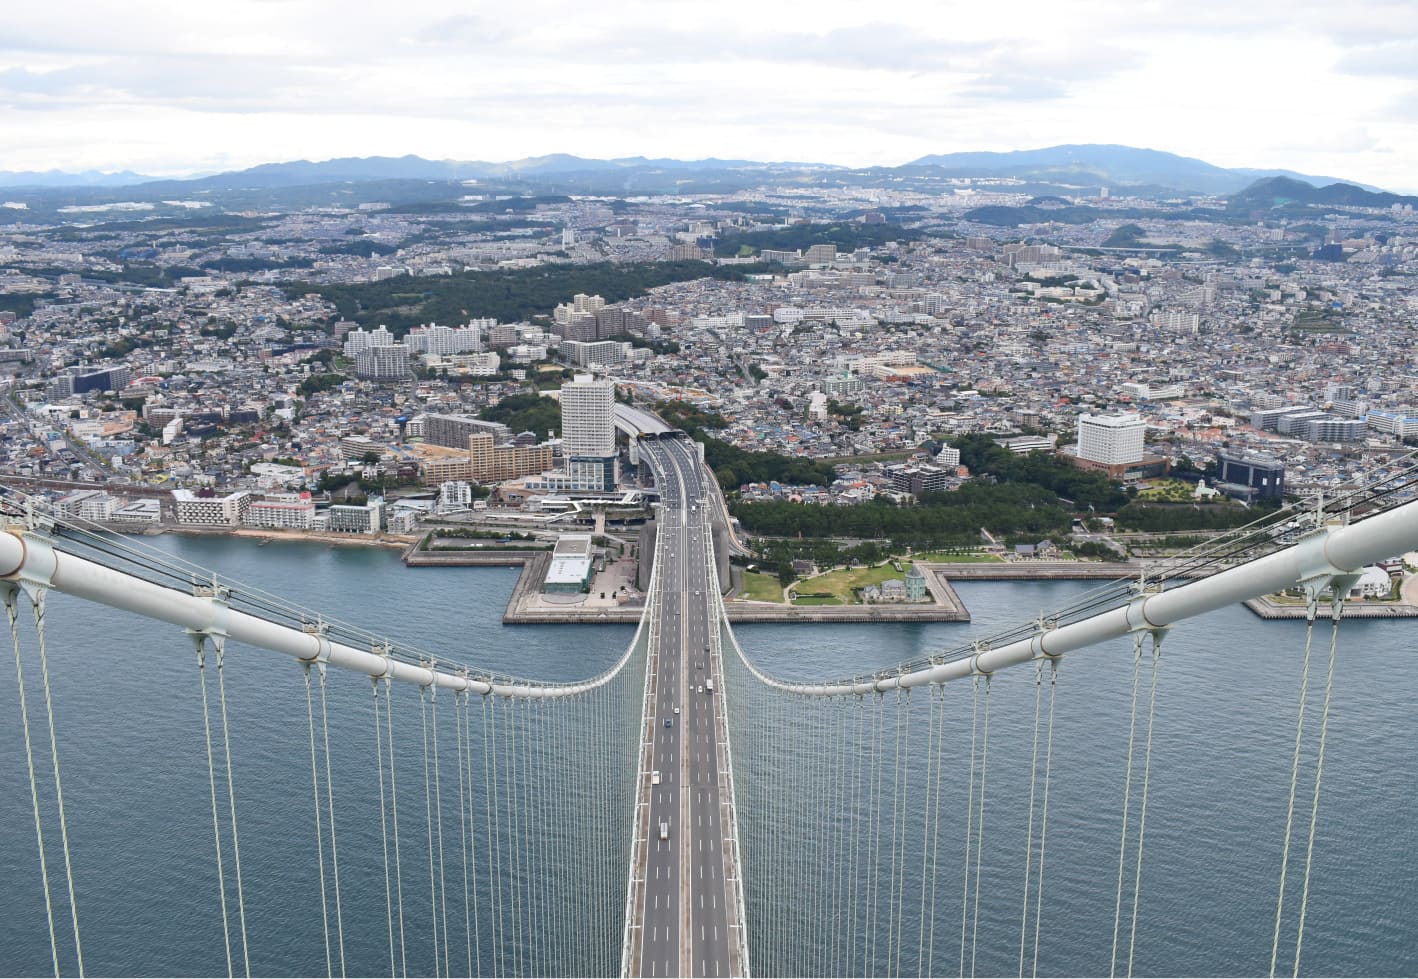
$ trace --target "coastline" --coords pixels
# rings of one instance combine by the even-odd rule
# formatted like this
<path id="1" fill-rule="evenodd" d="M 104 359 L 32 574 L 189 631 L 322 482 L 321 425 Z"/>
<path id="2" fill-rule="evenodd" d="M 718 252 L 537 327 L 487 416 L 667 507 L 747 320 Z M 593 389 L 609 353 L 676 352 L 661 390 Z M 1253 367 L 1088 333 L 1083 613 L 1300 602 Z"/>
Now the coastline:
<path id="1" fill-rule="evenodd" d="M 1373 619 L 1418 618 L 1418 606 L 1397 602 L 1358 602 L 1348 601 L 1344 604 L 1342 618 L 1347 619 Z M 1247 600 L 1241 604 L 1262 620 L 1305 620 L 1307 607 L 1303 604 L 1279 603 L 1268 597 Z M 1327 620 L 1330 616 L 1328 602 L 1322 602 L 1318 619 Z"/>
<path id="2" fill-rule="evenodd" d="M 576 601 L 548 600 L 538 589 L 551 554 L 544 550 L 418 550 L 424 535 L 361 535 L 291 530 L 160 525 L 114 528 L 115 532 L 153 536 L 169 533 L 195 537 L 234 537 L 257 541 L 259 547 L 272 541 L 324 544 L 329 547 L 372 547 L 399 551 L 407 567 L 517 567 L 521 570 L 503 615 L 503 624 L 638 624 L 644 607 L 639 597 L 623 602 L 591 599 L 589 595 L 578 596 Z M 1022 561 L 1016 562 L 949 563 L 921 562 L 934 601 L 928 605 L 880 605 L 797 606 L 724 597 L 725 613 L 730 623 L 803 623 L 970 622 L 971 615 L 950 581 L 1113 580 L 1137 576 L 1144 567 L 1144 562 Z M 1345 604 L 1344 617 L 1358 619 L 1418 618 L 1418 603 L 1349 603 Z M 1262 621 L 1304 620 L 1305 606 L 1279 603 L 1265 597 L 1240 602 Z"/>
<path id="3" fill-rule="evenodd" d="M 230 528 L 223 527 L 205 528 L 163 524 L 144 529 L 138 533 L 153 536 L 170 533 L 184 536 L 205 537 L 237 537 L 267 542 L 274 541 L 320 543 L 332 546 L 378 547 L 403 551 L 417 545 L 420 536 L 382 534 L 375 536 L 294 530 L 278 530 L 240 527 Z"/>

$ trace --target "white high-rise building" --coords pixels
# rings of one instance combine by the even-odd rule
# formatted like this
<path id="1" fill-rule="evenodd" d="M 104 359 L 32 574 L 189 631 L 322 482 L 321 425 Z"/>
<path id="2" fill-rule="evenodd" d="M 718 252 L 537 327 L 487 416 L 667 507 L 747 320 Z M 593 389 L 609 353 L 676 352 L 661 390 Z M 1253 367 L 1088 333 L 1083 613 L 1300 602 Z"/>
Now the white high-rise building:
<path id="1" fill-rule="evenodd" d="M 615 489 L 617 475 L 614 419 L 615 385 L 610 381 L 597 381 L 590 375 L 576 375 L 573 382 L 560 388 L 562 423 L 562 446 L 566 472 L 575 491 L 610 491 Z"/>
<path id="2" fill-rule="evenodd" d="M 470 485 L 467 481 L 454 480 L 443 482 L 440 486 L 436 509 L 440 514 L 464 511 L 470 507 L 472 498 Z"/>
<path id="3" fill-rule="evenodd" d="M 359 378 L 380 381 L 405 379 L 411 375 L 409 352 L 408 347 L 402 344 L 371 346 L 355 355 L 355 373 Z"/>
<path id="4" fill-rule="evenodd" d="M 607 380 L 597 381 L 590 375 L 576 375 L 571 384 L 565 385 L 560 389 L 563 447 L 563 454 L 568 457 L 602 457 L 615 455 L 614 405 L 615 397 L 615 384 Z"/>
<path id="5" fill-rule="evenodd" d="M 387 346 L 394 343 L 393 334 L 382 325 L 371 331 L 365 331 L 362 327 L 346 334 L 343 350 L 345 357 L 354 359 L 359 353 L 372 347 Z"/>
<path id="6" fill-rule="evenodd" d="M 1078 454 L 1081 459 L 1105 465 L 1123 465 L 1141 462 L 1144 454 L 1144 439 L 1146 424 L 1137 413 L 1125 413 L 1117 415 L 1096 415 L 1084 414 L 1080 416 L 1078 430 Z"/>

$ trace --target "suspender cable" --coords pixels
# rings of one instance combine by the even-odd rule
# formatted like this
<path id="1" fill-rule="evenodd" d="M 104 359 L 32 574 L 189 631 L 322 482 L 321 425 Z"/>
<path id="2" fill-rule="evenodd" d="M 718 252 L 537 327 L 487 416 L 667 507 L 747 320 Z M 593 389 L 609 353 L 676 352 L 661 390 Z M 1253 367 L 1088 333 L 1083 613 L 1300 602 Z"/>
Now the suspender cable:
<path id="1" fill-rule="evenodd" d="M 489 704 L 489 697 L 483 696 L 484 733 L 484 766 L 487 828 L 485 834 L 488 852 L 491 931 L 495 976 L 508 974 L 503 946 L 505 930 L 502 920 L 502 893 L 501 848 L 498 830 L 497 799 L 496 709 Z"/>
<path id="2" fill-rule="evenodd" d="M 53 773 L 63 855 L 79 976 L 84 977 L 83 956 L 68 837 L 53 707 L 47 660 L 45 632 L 45 605 L 46 589 L 38 588 L 31 594 L 45 701 Z"/>
<path id="3" fill-rule="evenodd" d="M 228 976 L 234 975 L 231 948 L 231 943 L 219 816 L 217 802 L 213 751 L 205 669 L 206 661 L 206 634 L 198 633 L 193 637 L 199 674 L 206 755 L 209 779 L 209 786 L 221 914 Z"/>
<path id="4" fill-rule="evenodd" d="M 882 862 L 881 855 L 881 799 L 883 775 L 881 765 L 873 764 L 872 769 L 874 778 L 871 797 L 872 819 L 870 834 L 872 865 L 868 881 L 869 897 L 867 934 L 875 937 L 879 924 L 879 913 L 878 904 L 881 885 Z M 882 728 L 884 709 L 882 705 L 884 695 L 879 693 L 872 702 L 874 722 L 873 747 L 879 751 L 882 741 Z M 875 951 L 877 944 L 873 943 L 867 947 Z M 868 957 L 868 965 L 874 959 L 875 955 Z"/>
<path id="5" fill-rule="evenodd" d="M 521 843 L 518 831 L 516 801 L 514 795 L 516 783 L 515 754 L 514 750 L 516 730 L 510 701 L 502 699 L 500 703 L 503 714 L 504 732 L 501 742 L 504 753 L 503 774 L 508 825 L 508 835 L 506 841 L 508 860 L 504 868 L 508 875 L 508 895 L 511 901 L 509 916 L 511 941 L 512 971 L 519 976 L 525 974 L 522 964 L 522 932 L 520 916 L 521 910 L 520 891 L 517 870 Z M 503 939 L 507 941 L 507 931 Z"/>
<path id="6" fill-rule="evenodd" d="M 404 907 L 402 884 L 401 852 L 398 813 L 394 742 L 394 729 L 392 719 L 392 679 L 384 677 L 385 716 L 389 758 L 389 780 L 395 863 L 395 879 L 398 914 L 398 927 L 401 975 L 408 976 L 405 934 Z"/>
<path id="7" fill-rule="evenodd" d="M 18 629 L 18 612 L 15 601 L 17 590 L 13 585 L 5 585 L 3 595 L 14 645 L 19 707 L 21 716 L 30 789 L 48 926 L 53 967 L 56 978 L 60 976 L 56 933 L 43 836 L 35 770 L 24 684 L 20 641 Z"/>
<path id="8" fill-rule="evenodd" d="M 337 930 L 337 941 L 341 965 L 342 978 L 346 973 L 346 962 L 343 935 L 341 890 L 337 848 L 336 830 L 333 797 L 333 783 L 330 754 L 330 747 L 326 690 L 326 671 L 322 663 L 319 670 L 320 697 L 322 704 L 322 722 L 326 776 L 326 798 L 328 809 Z"/>
<path id="9" fill-rule="evenodd" d="M 533 975 L 542 974 L 539 966 L 540 944 L 536 939 L 532 893 L 535 868 L 533 848 L 526 839 L 525 831 L 532 819 L 530 784 L 534 777 L 528 744 L 530 705 L 526 700 L 519 700 L 512 705 L 515 721 L 512 744 L 518 777 L 514 783 L 515 789 L 514 805 L 517 811 L 519 833 L 518 842 L 521 896 L 519 904 L 520 918 L 525 939 L 522 972 Z"/>
<path id="10" fill-rule="evenodd" d="M 1273 934 L 1272 954 L 1269 975 L 1274 978 L 1276 971 L 1281 925 L 1293 824 L 1309 680 L 1313 635 L 1318 607 L 1318 589 L 1310 593 L 1306 611 L 1306 633 L 1301 674 L 1301 682 L 1288 802 Z"/>
<path id="11" fill-rule="evenodd" d="M 898 693 L 894 710 L 896 731 L 893 765 L 893 802 L 891 836 L 892 853 L 891 860 L 890 890 L 888 896 L 888 960 L 888 975 L 899 975 L 900 941 L 902 910 L 900 896 L 904 885 L 902 864 L 904 860 L 904 823 L 905 817 L 903 799 L 904 734 L 909 705 L 908 695 Z"/>
<path id="12" fill-rule="evenodd" d="M 1041 812 L 1037 884 L 1035 899 L 1033 956 L 1032 975 L 1037 976 L 1040 927 L 1044 878 L 1044 866 L 1052 752 L 1054 711 L 1058 658 L 1050 659 L 1050 682 L 1045 761 L 1045 770 L 1043 799 Z"/>
<path id="13" fill-rule="evenodd" d="M 471 733 L 471 694 L 467 694 L 464 703 L 464 730 L 468 812 L 469 820 L 467 833 L 470 856 L 470 870 L 477 868 L 476 843 L 476 814 Z M 472 912 L 471 928 L 473 935 L 471 939 L 474 952 L 469 974 L 480 977 L 482 973 L 481 965 L 482 953 L 480 903 L 477 877 L 471 881 Z"/>
<path id="14" fill-rule="evenodd" d="M 964 863 L 964 879 L 962 899 L 960 957 L 960 976 L 965 976 L 965 957 L 968 926 L 968 917 L 971 861 L 973 848 L 975 775 L 977 754 L 977 735 L 979 715 L 979 675 L 972 677 L 972 714 L 969 779 L 967 793 L 967 820 L 965 837 L 966 843 Z"/>
<path id="15" fill-rule="evenodd" d="M 976 850 L 973 918 L 971 930 L 971 975 L 974 976 L 976 971 L 976 955 L 978 944 L 978 928 L 982 867 L 983 837 L 985 808 L 991 697 L 991 675 L 986 673 L 984 686 L 985 690 L 981 745 L 979 800 L 979 813 L 976 823 Z"/>
<path id="16" fill-rule="evenodd" d="M 467 806 L 465 776 L 464 724 L 466 711 L 466 692 L 456 692 L 454 701 L 455 737 L 457 750 L 460 844 L 462 860 L 463 898 L 465 919 L 466 975 L 473 975 L 471 927 L 471 909 L 469 895 L 469 871 L 467 829 Z"/>
<path id="17" fill-rule="evenodd" d="M 428 734 L 428 686 L 420 686 L 420 705 L 422 736 L 426 812 L 426 831 L 430 885 L 431 923 L 433 930 L 433 941 L 434 977 L 439 976 L 439 925 L 436 888 L 437 878 L 434 862 L 434 846 L 432 796 Z"/>
<path id="18" fill-rule="evenodd" d="M 1116 976 L 1120 930 L 1126 847 L 1129 824 L 1130 794 L 1133 764 L 1136 728 L 1138 695 L 1144 634 L 1139 631 L 1134 633 L 1134 661 L 1127 759 L 1125 770 L 1125 788 L 1123 802 L 1118 867 L 1110 976 Z"/>
<path id="19" fill-rule="evenodd" d="M 386 898 L 386 917 L 391 977 L 397 976 L 394 941 L 392 887 L 390 873 L 387 812 L 383 758 L 383 740 L 381 728 L 379 693 L 379 679 L 372 676 L 374 730 L 378 777 L 381 824 L 381 840 Z"/>
<path id="20" fill-rule="evenodd" d="M 439 730 L 437 708 L 437 686 L 430 690 L 430 703 L 432 726 L 434 785 L 434 795 L 436 816 L 438 863 L 438 880 L 442 921 L 444 976 L 451 975 L 449 964 L 449 949 L 444 848 L 444 839 L 442 821 L 443 810 L 441 800 L 441 771 L 439 747 Z"/>
<path id="21" fill-rule="evenodd" d="M 832 700 L 832 749 L 835 753 L 832 780 L 834 787 L 832 798 L 832 847 L 829 855 L 832 862 L 832 954 L 828 962 L 828 973 L 835 976 L 844 975 L 845 966 L 842 962 L 842 948 L 847 931 L 842 920 L 847 907 L 844 875 L 848 869 L 847 852 L 848 842 L 847 835 L 852 818 L 847 806 L 847 765 L 848 753 L 847 730 L 847 704 L 835 696 Z"/>
<path id="22" fill-rule="evenodd" d="M 852 767 L 850 788 L 852 793 L 848 824 L 851 874 L 848 880 L 848 901 L 849 925 L 847 961 L 841 975 L 857 972 L 858 938 L 860 930 L 860 907 L 861 879 L 860 862 L 862 826 L 863 821 L 860 814 L 862 775 L 866 771 L 865 758 L 865 712 L 864 699 L 860 694 L 854 698 L 855 762 Z"/>
<path id="23" fill-rule="evenodd" d="M 939 685 L 932 691 L 938 695 L 933 702 L 933 710 L 937 709 L 934 704 L 939 703 L 939 717 L 935 756 L 935 770 L 930 873 L 930 922 L 926 968 L 924 975 L 934 975 L 933 963 L 936 913 L 936 903 L 938 872 L 940 802 L 942 787 L 944 729 L 946 721 L 945 706 L 945 688 Z"/>
<path id="24" fill-rule="evenodd" d="M 1303 879 L 1301 905 L 1296 940 L 1293 975 L 1298 977 L 1301 951 L 1303 941 L 1319 803 L 1324 762 L 1334 674 L 1337 657 L 1337 645 L 1338 633 L 1343 607 L 1343 597 L 1336 597 L 1333 603 L 1331 641 L 1325 691 L 1321 715 L 1321 730 L 1316 765 L 1311 815 Z"/>
<path id="25" fill-rule="evenodd" d="M 221 711 L 225 766 L 226 770 L 233 853 L 233 859 L 242 947 L 244 974 L 249 978 L 251 974 L 244 899 L 244 887 L 241 865 L 238 828 L 234 787 L 234 776 L 230 738 L 230 732 L 224 678 L 224 656 L 225 636 L 218 635 L 211 638 L 216 656 L 219 696 Z"/>
<path id="26" fill-rule="evenodd" d="M 310 663 L 302 663 L 304 675 L 307 704 L 313 795 L 322 909 L 322 919 L 327 966 L 326 975 L 333 975 L 333 963 L 331 950 L 325 873 L 324 866 L 323 823 L 321 811 L 313 711 L 313 700 L 310 679 Z"/>
<path id="27" fill-rule="evenodd" d="M 1152 667 L 1145 749 L 1142 798 L 1139 810 L 1139 819 L 1131 928 L 1128 959 L 1128 975 L 1132 976 L 1140 898 L 1140 886 L 1144 848 L 1145 825 L 1150 781 L 1150 766 L 1162 633 L 1152 632 Z"/>
<path id="28" fill-rule="evenodd" d="M 545 958 L 546 946 L 551 938 L 542 922 L 540 901 L 541 879 L 544 870 L 540 857 L 540 848 L 545 831 L 545 825 L 538 808 L 539 794 L 533 789 L 542 779 L 534 746 L 533 724 L 537 709 L 528 702 L 523 708 L 521 754 L 525 768 L 522 791 L 528 817 L 534 826 L 541 826 L 541 831 L 532 837 L 527 856 L 527 916 L 529 924 L 528 933 L 534 939 L 528 944 L 531 953 L 530 970 L 535 975 L 546 975 L 548 971 Z"/>
<path id="29" fill-rule="evenodd" d="M 924 781 L 925 793 L 925 803 L 923 807 L 921 890 L 919 901 L 917 975 L 925 975 L 926 959 L 925 940 L 926 936 L 927 890 L 931 882 L 931 846 L 932 842 L 931 825 L 933 814 L 932 794 L 936 773 L 934 768 L 937 731 L 935 706 L 938 693 L 935 684 L 927 687 L 927 714 L 926 765 Z"/>
<path id="30" fill-rule="evenodd" d="M 1032 874 L 1033 844 L 1034 835 L 1033 831 L 1038 767 L 1043 662 L 1042 658 L 1036 662 L 1035 695 L 1028 815 L 1026 834 L 1026 859 L 1019 953 L 1018 975 L 1023 976 Z"/>

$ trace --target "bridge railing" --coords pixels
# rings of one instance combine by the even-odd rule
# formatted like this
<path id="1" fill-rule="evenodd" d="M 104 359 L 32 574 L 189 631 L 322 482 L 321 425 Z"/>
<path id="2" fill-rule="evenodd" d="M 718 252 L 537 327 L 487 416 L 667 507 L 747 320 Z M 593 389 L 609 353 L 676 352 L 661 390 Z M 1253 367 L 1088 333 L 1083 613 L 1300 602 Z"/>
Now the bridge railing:
<path id="1" fill-rule="evenodd" d="M 326 664 L 374 677 L 488 696 L 531 699 L 571 698 L 609 683 L 630 661 L 633 644 L 617 662 L 596 676 L 577 682 L 546 682 L 517 678 L 469 665 L 451 656 L 430 652 L 324 616 L 257 588 L 85 526 L 82 522 L 58 519 L 37 510 L 32 500 L 20 508 L 11 495 L 0 510 L 0 576 L 164 621 L 195 634 L 218 635 L 294 657 L 301 662 Z"/>
<path id="2" fill-rule="evenodd" d="M 1181 620 L 1312 581 L 1354 573 L 1366 566 L 1418 547 L 1418 501 L 1400 503 L 1349 524 L 1347 511 L 1334 515 L 1322 508 L 1318 513 L 1332 521 L 1306 530 L 1290 530 L 1280 539 L 1267 526 L 1246 536 L 1254 541 L 1250 554 L 1232 545 L 1221 554 L 1207 554 L 1204 560 L 1174 563 L 1157 581 L 1123 579 L 1087 594 L 1081 602 L 1014 629 L 950 649 L 925 661 L 913 661 L 868 677 L 851 677 L 820 682 L 790 682 L 773 677 L 746 659 L 745 666 L 763 683 L 791 693 L 818 696 L 859 695 L 945 682 L 992 673 L 1002 668 L 1078 650 L 1146 628 L 1166 628 Z M 1229 560 L 1243 555 L 1247 558 L 1238 565 Z M 1200 568 L 1211 572 L 1192 579 Z"/>

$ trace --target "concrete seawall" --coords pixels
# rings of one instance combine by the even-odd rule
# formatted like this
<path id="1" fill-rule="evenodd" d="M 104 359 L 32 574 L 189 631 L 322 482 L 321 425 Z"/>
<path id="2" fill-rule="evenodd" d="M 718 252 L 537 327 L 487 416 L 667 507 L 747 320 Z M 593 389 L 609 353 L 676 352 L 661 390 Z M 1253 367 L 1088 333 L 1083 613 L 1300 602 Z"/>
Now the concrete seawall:
<path id="1" fill-rule="evenodd" d="M 1344 605 L 1343 619 L 1382 619 L 1418 617 L 1418 606 L 1399 603 L 1355 603 L 1349 602 Z M 1263 620 L 1304 620 L 1306 616 L 1306 606 L 1276 602 L 1267 597 L 1243 601 L 1244 606 Z M 1319 621 L 1328 620 L 1330 615 L 1329 602 L 1320 603 Z"/>
<path id="2" fill-rule="evenodd" d="M 933 563 L 921 562 L 921 566 L 932 570 L 938 575 L 947 579 L 962 580 L 1111 580 L 1130 577 L 1136 578 L 1143 568 L 1151 565 L 1136 561 L 1116 562 L 1048 561 L 1028 560 L 1015 562 L 952 563 Z"/>
<path id="3" fill-rule="evenodd" d="M 514 566 L 525 567 L 538 558 L 548 559 L 550 551 L 510 550 L 421 550 L 412 547 L 403 554 L 404 563 L 410 567 L 433 566 Z"/>

